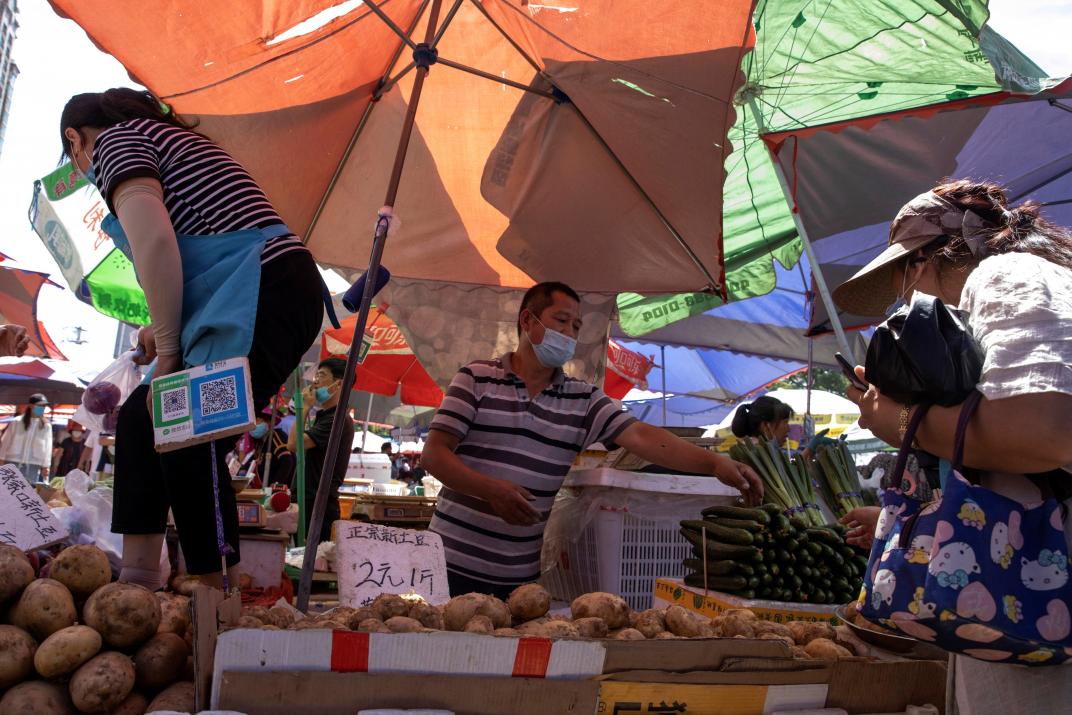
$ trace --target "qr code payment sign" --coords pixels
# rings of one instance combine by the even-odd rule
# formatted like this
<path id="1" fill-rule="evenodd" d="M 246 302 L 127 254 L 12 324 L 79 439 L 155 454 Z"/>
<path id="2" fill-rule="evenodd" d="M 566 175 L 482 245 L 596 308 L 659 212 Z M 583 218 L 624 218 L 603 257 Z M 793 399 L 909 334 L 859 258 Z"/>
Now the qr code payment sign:
<path id="1" fill-rule="evenodd" d="M 189 417 L 188 393 L 186 387 L 166 391 L 161 394 L 161 411 L 164 421 L 170 421 Z"/>
<path id="2" fill-rule="evenodd" d="M 218 379 L 210 380 L 200 383 L 199 388 L 199 402 L 201 407 L 200 414 L 204 416 L 210 416 L 238 409 L 238 399 L 235 376 L 226 376 Z"/>

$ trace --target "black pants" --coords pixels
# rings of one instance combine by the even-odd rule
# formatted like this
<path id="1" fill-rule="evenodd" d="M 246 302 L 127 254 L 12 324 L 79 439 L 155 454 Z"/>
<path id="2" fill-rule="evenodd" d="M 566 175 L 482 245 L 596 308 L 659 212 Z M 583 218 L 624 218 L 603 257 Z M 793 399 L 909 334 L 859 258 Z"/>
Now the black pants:
<path id="1" fill-rule="evenodd" d="M 145 401 L 149 386 L 141 386 L 132 393 L 120 410 L 117 430 L 112 531 L 119 534 L 163 534 L 169 507 L 172 511 L 188 572 L 194 575 L 218 572 L 221 568 L 214 512 L 210 443 L 205 443 L 162 454 L 155 452 L 152 420 Z M 264 408 L 297 366 L 321 329 L 323 309 L 322 281 L 310 253 L 296 252 L 277 258 L 262 267 L 256 322 L 249 358 L 254 409 L 258 412 Z M 240 557 L 236 501 L 224 456 L 233 448 L 236 437 L 215 443 L 220 504 L 225 540 L 234 550 L 227 560 L 229 567 L 238 563 Z"/>
<path id="2" fill-rule="evenodd" d="M 448 568 L 448 584 L 451 597 L 472 593 L 481 593 L 494 596 L 505 601 L 514 590 L 522 584 L 514 584 L 500 585 L 474 579 L 452 571 Z"/>

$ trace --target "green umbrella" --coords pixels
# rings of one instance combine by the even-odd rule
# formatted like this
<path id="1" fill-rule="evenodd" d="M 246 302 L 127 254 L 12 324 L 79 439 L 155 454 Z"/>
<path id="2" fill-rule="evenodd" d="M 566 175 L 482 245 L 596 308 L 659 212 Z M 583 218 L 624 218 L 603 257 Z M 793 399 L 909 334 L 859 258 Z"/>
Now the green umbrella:
<path id="1" fill-rule="evenodd" d="M 792 212 L 792 175 L 782 185 L 762 136 L 846 121 L 864 122 L 905 110 L 950 107 L 971 98 L 1003 91 L 1033 93 L 1042 89 L 1041 71 L 996 33 L 983 26 L 989 16 L 985 0 L 906 0 L 896 3 L 849 0 L 759 0 L 754 16 L 756 48 L 743 58 L 742 69 L 748 79 L 735 100 L 736 120 L 728 136 L 734 148 L 726 163 L 723 203 L 724 256 L 730 301 L 768 294 L 775 286 L 775 260 L 787 269 L 795 266 L 803 250 Z M 642 296 L 622 293 L 618 301 L 622 331 L 636 337 L 686 317 L 709 311 L 723 303 L 717 295 Z"/>

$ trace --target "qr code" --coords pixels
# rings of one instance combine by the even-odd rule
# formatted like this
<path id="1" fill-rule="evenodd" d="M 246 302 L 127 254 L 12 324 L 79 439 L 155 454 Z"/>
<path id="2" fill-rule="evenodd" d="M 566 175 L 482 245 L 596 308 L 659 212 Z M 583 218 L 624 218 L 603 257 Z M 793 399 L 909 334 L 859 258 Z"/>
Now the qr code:
<path id="1" fill-rule="evenodd" d="M 238 408 L 238 401 L 235 376 L 228 376 L 213 380 L 204 382 L 199 385 L 201 410 L 202 416 L 209 416 L 233 410 Z"/>
<path id="2" fill-rule="evenodd" d="M 168 421 L 185 418 L 189 416 L 187 396 L 187 391 L 184 387 L 163 392 L 161 396 L 161 407 L 162 417 L 164 421 Z"/>

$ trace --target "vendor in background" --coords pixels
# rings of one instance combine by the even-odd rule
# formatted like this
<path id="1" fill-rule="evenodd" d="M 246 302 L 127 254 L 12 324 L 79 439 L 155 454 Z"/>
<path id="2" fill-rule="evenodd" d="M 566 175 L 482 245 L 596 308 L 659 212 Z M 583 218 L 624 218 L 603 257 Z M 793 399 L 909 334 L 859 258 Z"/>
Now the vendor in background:
<path id="1" fill-rule="evenodd" d="M 29 346 L 29 339 L 26 328 L 20 325 L 12 324 L 4 324 L 0 326 L 0 357 L 6 357 L 11 356 L 18 357 L 22 357 Z"/>
<path id="2" fill-rule="evenodd" d="M 58 447 L 54 450 L 52 475 L 56 477 L 63 477 L 83 463 L 83 454 L 86 450 L 85 431 L 84 427 L 77 422 L 71 421 L 67 426 L 68 436 L 61 441 Z"/>
<path id="3" fill-rule="evenodd" d="M 287 448 L 287 436 L 279 429 L 271 429 L 270 420 L 270 409 L 258 416 L 255 426 L 247 434 L 249 444 L 239 469 L 239 476 L 246 476 L 252 467 L 255 471 L 257 488 L 279 483 L 290 488 L 295 469 L 294 455 Z M 264 480 L 266 467 L 269 471 L 267 485 Z M 271 452 L 270 468 L 267 456 Z"/>
<path id="4" fill-rule="evenodd" d="M 400 452 L 394 452 L 391 442 L 385 442 L 381 447 L 381 452 L 389 458 L 391 463 L 391 479 L 395 481 L 408 481 L 410 475 L 411 469 L 408 458 Z"/>
<path id="5" fill-rule="evenodd" d="M 430 528 L 443 538 L 451 593 L 481 592 L 504 597 L 517 586 L 538 579 L 543 535 L 556 495 L 577 454 L 591 443 L 616 444 L 648 461 L 679 471 L 710 475 L 741 491 L 748 503 L 759 504 L 764 490 L 758 476 L 748 467 L 725 456 L 690 444 L 665 430 L 639 422 L 618 408 L 598 387 L 566 376 L 561 368 L 573 357 L 577 334 L 581 331 L 580 300 L 575 291 L 561 283 L 541 283 L 531 288 L 522 299 L 517 325 L 520 343 L 516 352 L 466 365 L 457 372 L 434 419 L 421 463 L 444 484 Z"/>
<path id="6" fill-rule="evenodd" d="M 53 446 L 53 437 L 52 426 L 46 414 L 50 405 L 45 395 L 38 393 L 30 396 L 22 415 L 9 425 L 0 441 L 0 460 L 16 466 L 31 484 L 47 481 L 52 460 Z"/>
<path id="7" fill-rule="evenodd" d="M 790 429 L 789 422 L 794 415 L 792 408 L 787 404 L 775 398 L 765 395 L 752 402 L 740 404 L 732 420 L 731 429 L 734 435 L 739 438 L 748 437 L 772 441 L 781 449 L 785 448 Z M 806 459 L 811 457 L 817 445 L 824 444 L 833 444 L 837 441 L 825 436 L 829 430 L 824 430 L 814 436 L 805 448 L 799 451 Z"/>
<path id="8" fill-rule="evenodd" d="M 305 499 L 306 530 L 308 529 L 327 451 L 330 434 L 335 419 L 341 419 L 345 422 L 338 450 L 334 473 L 331 477 L 331 487 L 320 536 L 322 543 L 330 540 L 332 524 L 340 518 L 339 496 L 338 491 L 344 480 L 354 439 L 354 422 L 345 410 L 339 412 L 338 407 L 341 383 L 345 372 L 346 362 L 338 358 L 330 358 L 319 363 L 314 384 L 307 387 L 303 394 L 303 414 L 290 434 L 287 447 L 292 454 L 297 452 L 299 432 L 303 435 L 305 450 L 305 489 L 300 498 Z M 307 425 L 310 412 L 314 405 L 317 409 L 313 423 L 302 431 L 297 427 Z"/>

